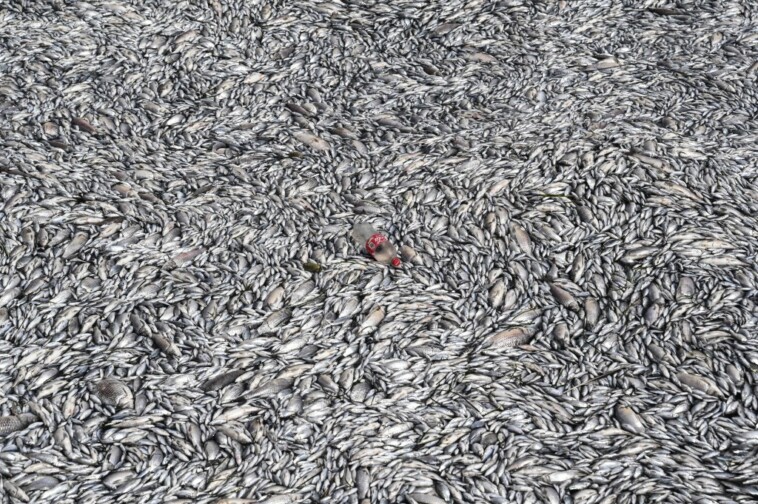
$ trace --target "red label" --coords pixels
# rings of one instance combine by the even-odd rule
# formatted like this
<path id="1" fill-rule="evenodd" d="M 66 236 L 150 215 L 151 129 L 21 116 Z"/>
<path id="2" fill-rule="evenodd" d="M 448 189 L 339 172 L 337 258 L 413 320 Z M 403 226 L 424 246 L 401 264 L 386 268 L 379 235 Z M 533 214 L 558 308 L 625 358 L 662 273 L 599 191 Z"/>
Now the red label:
<path id="1" fill-rule="evenodd" d="M 378 233 L 371 236 L 367 241 L 365 246 L 368 253 L 372 256 L 376 253 L 376 251 L 380 244 L 387 242 L 388 240 L 386 237 Z"/>

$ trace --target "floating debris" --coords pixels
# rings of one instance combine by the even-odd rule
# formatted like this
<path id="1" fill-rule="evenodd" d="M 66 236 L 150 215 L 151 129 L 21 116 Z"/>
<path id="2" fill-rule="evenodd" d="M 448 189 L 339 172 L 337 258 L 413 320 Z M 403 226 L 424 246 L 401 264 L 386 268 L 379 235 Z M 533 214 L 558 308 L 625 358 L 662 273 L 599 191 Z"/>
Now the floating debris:
<path id="1" fill-rule="evenodd" d="M 316 262 L 312 261 L 309 261 L 303 264 L 303 268 L 307 271 L 313 273 L 317 273 L 321 272 L 322 268 L 320 264 Z"/>

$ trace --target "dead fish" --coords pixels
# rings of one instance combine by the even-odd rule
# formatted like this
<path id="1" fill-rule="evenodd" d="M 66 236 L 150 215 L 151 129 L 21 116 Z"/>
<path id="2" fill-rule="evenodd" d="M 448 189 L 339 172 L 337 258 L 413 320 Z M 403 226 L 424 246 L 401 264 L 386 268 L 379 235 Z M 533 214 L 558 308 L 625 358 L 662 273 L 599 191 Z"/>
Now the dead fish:
<path id="1" fill-rule="evenodd" d="M 737 248 L 736 246 L 731 243 L 724 240 L 716 239 L 706 239 L 692 242 L 689 246 L 703 250 L 731 250 Z"/>
<path id="2" fill-rule="evenodd" d="M 356 402 L 364 402 L 367 397 L 372 390 L 371 385 L 364 381 L 359 381 L 353 385 L 350 394 L 351 399 Z"/>
<path id="3" fill-rule="evenodd" d="M 489 297 L 490 303 L 495 309 L 501 306 L 504 300 L 505 290 L 505 285 L 502 279 L 500 279 L 489 289 Z"/>
<path id="4" fill-rule="evenodd" d="M 361 325 L 361 331 L 369 328 L 376 327 L 381 323 L 385 316 L 385 311 L 384 307 L 380 306 L 375 306 L 369 313 L 366 318 Z"/>
<path id="5" fill-rule="evenodd" d="M 579 205 L 576 209 L 577 214 L 582 222 L 589 224 L 593 223 L 594 219 L 593 214 L 589 207 L 583 205 Z"/>
<path id="6" fill-rule="evenodd" d="M 447 504 L 446 501 L 434 495 L 423 493 L 416 492 L 414 493 L 408 494 L 408 497 L 414 500 L 418 504 Z"/>
<path id="7" fill-rule="evenodd" d="M 523 345 L 529 342 L 534 333 L 534 332 L 531 328 L 517 327 L 505 330 L 494 334 L 485 339 L 484 344 L 484 348 L 508 348 Z"/>
<path id="8" fill-rule="evenodd" d="M 493 63 L 498 61 L 497 58 L 485 52 L 478 51 L 476 52 L 471 52 L 466 54 L 465 57 L 470 61 L 482 63 Z"/>
<path id="9" fill-rule="evenodd" d="M 449 33 L 460 26 L 460 23 L 450 22 L 452 23 L 444 23 L 434 28 L 433 33 L 438 36 L 441 36 Z"/>
<path id="10" fill-rule="evenodd" d="M 644 425 L 635 411 L 631 408 L 617 404 L 614 410 L 614 415 L 616 419 L 621 425 L 621 427 L 632 432 L 639 433 L 644 432 Z"/>
<path id="11" fill-rule="evenodd" d="M 565 322 L 559 322 L 554 328 L 552 332 L 552 336 L 558 341 L 565 345 L 569 344 L 569 338 L 570 338 L 568 326 Z"/>
<path id="12" fill-rule="evenodd" d="M 340 311 L 336 322 L 342 322 L 347 320 L 351 318 L 358 311 L 360 307 L 360 303 L 359 299 L 355 298 L 351 298 L 345 302 L 341 310 Z"/>
<path id="13" fill-rule="evenodd" d="M 26 428 L 37 420 L 37 416 L 31 413 L 23 413 L 18 415 L 0 416 L 0 435 L 3 436 Z"/>
<path id="14" fill-rule="evenodd" d="M 344 127 L 332 127 L 329 131 L 343 138 L 354 140 L 358 140 L 358 136 L 352 131 Z"/>
<path id="15" fill-rule="evenodd" d="M 238 419 L 243 417 L 247 417 L 252 413 L 257 413 L 260 408 L 250 405 L 244 405 L 240 406 L 236 406 L 228 409 L 211 420 L 211 425 L 215 425 L 224 424 Z"/>
<path id="16" fill-rule="evenodd" d="M 512 223 L 510 227 L 513 235 L 514 235 L 519 246 L 522 251 L 527 254 L 531 254 L 532 248 L 531 240 L 528 234 L 525 229 L 516 223 Z"/>
<path id="17" fill-rule="evenodd" d="M 285 106 L 291 111 L 298 114 L 306 117 L 311 115 L 307 109 L 296 103 L 287 103 Z"/>
<path id="18" fill-rule="evenodd" d="M 713 257 L 707 257 L 700 260 L 699 263 L 702 264 L 714 266 L 746 266 L 745 262 L 738 258 L 730 256 L 717 256 Z"/>
<path id="19" fill-rule="evenodd" d="M 212 504 L 260 504 L 261 501 L 258 499 L 234 498 L 224 498 L 215 500 Z"/>
<path id="20" fill-rule="evenodd" d="M 692 374 L 685 372 L 680 372 L 676 375 L 681 383 L 693 389 L 701 391 L 710 395 L 720 396 L 721 393 L 717 386 L 711 380 Z"/>
<path id="21" fill-rule="evenodd" d="M 150 334 L 150 336 L 156 346 L 168 356 L 179 357 L 181 356 L 181 352 L 175 344 L 170 336 L 161 332 L 154 332 Z"/>
<path id="22" fill-rule="evenodd" d="M 518 295 L 515 290 L 511 290 L 506 293 L 502 307 L 503 310 L 508 310 L 512 309 L 515 305 L 518 299 Z"/>
<path id="23" fill-rule="evenodd" d="M 93 135 L 97 133 L 96 128 L 90 124 L 87 120 L 81 117 L 77 117 L 72 120 L 72 124 L 76 126 L 80 129 L 88 133 Z"/>
<path id="24" fill-rule="evenodd" d="M 57 136 L 59 131 L 58 127 L 55 123 L 51 122 L 46 122 L 41 126 L 43 126 L 43 130 L 46 135 L 53 137 Z"/>
<path id="25" fill-rule="evenodd" d="M 316 150 L 321 151 L 327 151 L 331 148 L 328 142 L 313 134 L 304 131 L 294 132 L 293 136 L 297 139 L 297 140 L 306 145 Z"/>
<path id="26" fill-rule="evenodd" d="M 293 504 L 301 500 L 299 496 L 294 494 L 282 494 L 269 497 L 263 500 L 258 501 L 258 504 Z"/>
<path id="27" fill-rule="evenodd" d="M 279 59 L 284 59 L 288 58 L 295 52 L 296 48 L 297 47 L 293 44 L 285 47 L 276 52 L 276 57 Z"/>
<path id="28" fill-rule="evenodd" d="M 601 60 L 596 63 L 595 67 L 599 70 L 605 70 L 615 68 L 621 65 L 618 59 L 614 57 L 610 57 Z"/>
<path id="29" fill-rule="evenodd" d="M 30 502 L 30 498 L 26 492 L 22 488 L 17 485 L 11 480 L 7 478 L 2 478 L 2 486 L 5 491 L 7 495 L 19 501 L 26 502 Z"/>
<path id="30" fill-rule="evenodd" d="M 195 38 L 199 35 L 199 30 L 189 30 L 179 35 L 175 40 L 175 44 L 179 45 L 187 41 L 193 40 Z"/>
<path id="31" fill-rule="evenodd" d="M 322 387 L 329 392 L 336 395 L 339 391 L 339 386 L 335 383 L 330 375 L 325 373 L 321 374 L 317 380 L 317 383 Z"/>
<path id="32" fill-rule="evenodd" d="M 645 321 L 648 326 L 653 326 L 660 316 L 662 309 L 661 305 L 657 303 L 653 303 L 645 310 L 644 317 Z"/>
<path id="33" fill-rule="evenodd" d="M 62 255 L 63 259 L 68 259 L 78 252 L 84 245 L 88 239 L 88 235 L 85 233 L 77 233 L 70 242 L 65 248 Z"/>
<path id="34" fill-rule="evenodd" d="M 123 470 L 121 471 L 116 471 L 111 473 L 102 480 L 103 484 L 107 487 L 111 489 L 115 489 L 126 482 L 136 477 L 136 475 L 133 471 Z"/>
<path id="35" fill-rule="evenodd" d="M 600 313 L 599 305 L 596 299 L 592 297 L 586 298 L 584 303 L 585 319 L 585 325 L 590 329 L 594 327 L 597 323 L 599 319 Z"/>
<path id="36" fill-rule="evenodd" d="M 401 256 L 404 261 L 409 262 L 415 261 L 418 256 L 417 252 L 411 247 L 407 245 L 403 245 L 400 249 Z"/>
<path id="37" fill-rule="evenodd" d="M 275 395 L 282 391 L 290 388 L 295 381 L 291 378 L 277 378 L 259 386 L 250 392 L 250 397 L 262 397 L 267 398 Z"/>
<path id="38" fill-rule="evenodd" d="M 550 292 L 558 302 L 560 304 L 566 308 L 573 311 L 579 311 L 579 305 L 573 295 L 561 287 L 556 284 L 550 284 Z"/>
<path id="39" fill-rule="evenodd" d="M 58 139 L 53 139 L 48 141 L 49 145 L 55 148 L 64 150 L 68 150 L 69 146 L 70 145 L 66 142 L 62 140 Z"/>
<path id="40" fill-rule="evenodd" d="M 543 310 L 539 308 L 535 308 L 537 309 L 532 309 L 521 312 L 512 317 L 509 321 L 512 324 L 518 324 L 525 325 L 534 324 L 538 320 L 541 315 Z"/>
<path id="41" fill-rule="evenodd" d="M 652 13 L 664 16 L 670 16 L 687 15 L 687 12 L 681 10 L 663 7 L 649 7 L 645 9 Z"/>
<path id="42" fill-rule="evenodd" d="M 571 278 L 574 282 L 578 282 L 580 278 L 584 275 L 585 269 L 585 261 L 583 253 L 577 253 L 572 264 L 571 273 Z"/>
<path id="43" fill-rule="evenodd" d="M 195 248 L 188 251 L 177 254 L 173 259 L 174 263 L 178 266 L 182 266 L 190 262 L 195 258 L 201 254 L 205 250 L 202 248 Z"/>
<path id="44" fill-rule="evenodd" d="M 107 378 L 100 381 L 96 384 L 96 391 L 97 395 L 104 404 L 112 405 L 112 406 L 129 408 L 133 407 L 134 401 L 132 392 L 127 385 L 117 379 L 111 378 Z"/>
<path id="45" fill-rule="evenodd" d="M 263 335 L 266 334 L 274 333 L 278 327 L 287 322 L 292 317 L 292 310 L 288 308 L 283 309 L 269 314 L 264 320 L 262 325 L 258 329 L 258 333 Z"/>
<path id="46" fill-rule="evenodd" d="M 392 116 L 381 116 L 376 119 L 378 124 L 384 126 L 404 130 L 402 129 L 407 129 L 396 117 Z"/>
<path id="47" fill-rule="evenodd" d="M 277 309 L 281 307 L 282 302 L 285 292 L 284 288 L 281 286 L 277 286 L 266 296 L 265 301 L 266 306 L 273 309 Z"/>
<path id="48" fill-rule="evenodd" d="M 297 287 L 290 297 L 290 303 L 295 305 L 305 300 L 308 296 L 316 287 L 316 283 L 312 280 L 308 280 Z"/>
<path id="49" fill-rule="evenodd" d="M 370 477 L 367 469 L 360 467 L 356 472 L 356 477 L 355 479 L 358 492 L 358 499 L 364 499 L 368 497 L 370 486 Z"/>
<path id="50" fill-rule="evenodd" d="M 35 241 L 35 235 L 33 229 L 30 227 L 26 227 L 21 230 L 20 236 L 22 240 L 26 247 L 30 249 L 34 247 Z"/>
<path id="51" fill-rule="evenodd" d="M 666 360 L 667 356 L 666 351 L 658 345 L 651 343 L 648 348 L 654 359 L 658 361 L 658 362 L 662 362 Z"/>
<path id="52" fill-rule="evenodd" d="M 629 264 L 633 263 L 641 259 L 643 259 L 653 254 L 659 250 L 654 247 L 639 247 L 629 251 L 621 258 L 621 262 Z"/>
<path id="53" fill-rule="evenodd" d="M 298 395 L 293 395 L 290 399 L 286 404 L 281 414 L 283 418 L 291 417 L 291 416 L 299 414 L 302 410 L 303 406 L 302 398 Z"/>
<path id="54" fill-rule="evenodd" d="M 218 374 L 205 381 L 200 388 L 205 392 L 217 390 L 226 386 L 234 382 L 238 378 L 246 372 L 245 370 L 235 370 L 231 371 L 226 371 Z"/>

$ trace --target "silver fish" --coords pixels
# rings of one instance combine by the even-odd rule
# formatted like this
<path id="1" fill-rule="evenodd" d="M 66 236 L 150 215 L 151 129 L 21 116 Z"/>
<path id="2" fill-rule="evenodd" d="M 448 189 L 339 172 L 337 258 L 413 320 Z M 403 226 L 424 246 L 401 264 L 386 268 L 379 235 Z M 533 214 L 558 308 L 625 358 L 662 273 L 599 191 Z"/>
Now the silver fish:
<path id="1" fill-rule="evenodd" d="M 16 431 L 23 430 L 37 420 L 37 416 L 31 413 L 23 413 L 18 415 L 0 416 L 0 435 L 6 435 Z"/>

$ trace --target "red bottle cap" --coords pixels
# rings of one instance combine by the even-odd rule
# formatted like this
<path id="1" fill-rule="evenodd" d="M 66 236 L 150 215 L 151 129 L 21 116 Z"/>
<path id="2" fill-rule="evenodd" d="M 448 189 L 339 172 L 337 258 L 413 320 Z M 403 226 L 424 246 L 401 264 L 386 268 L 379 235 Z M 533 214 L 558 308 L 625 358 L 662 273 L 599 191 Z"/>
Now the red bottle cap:
<path id="1" fill-rule="evenodd" d="M 400 267 L 402 263 L 400 259 L 401 258 L 396 257 L 392 259 L 391 264 L 393 267 L 398 268 Z"/>
<path id="2" fill-rule="evenodd" d="M 365 247 L 369 255 L 373 256 L 379 246 L 383 243 L 389 240 L 383 235 L 379 233 L 376 233 L 369 238 L 366 243 Z"/>

